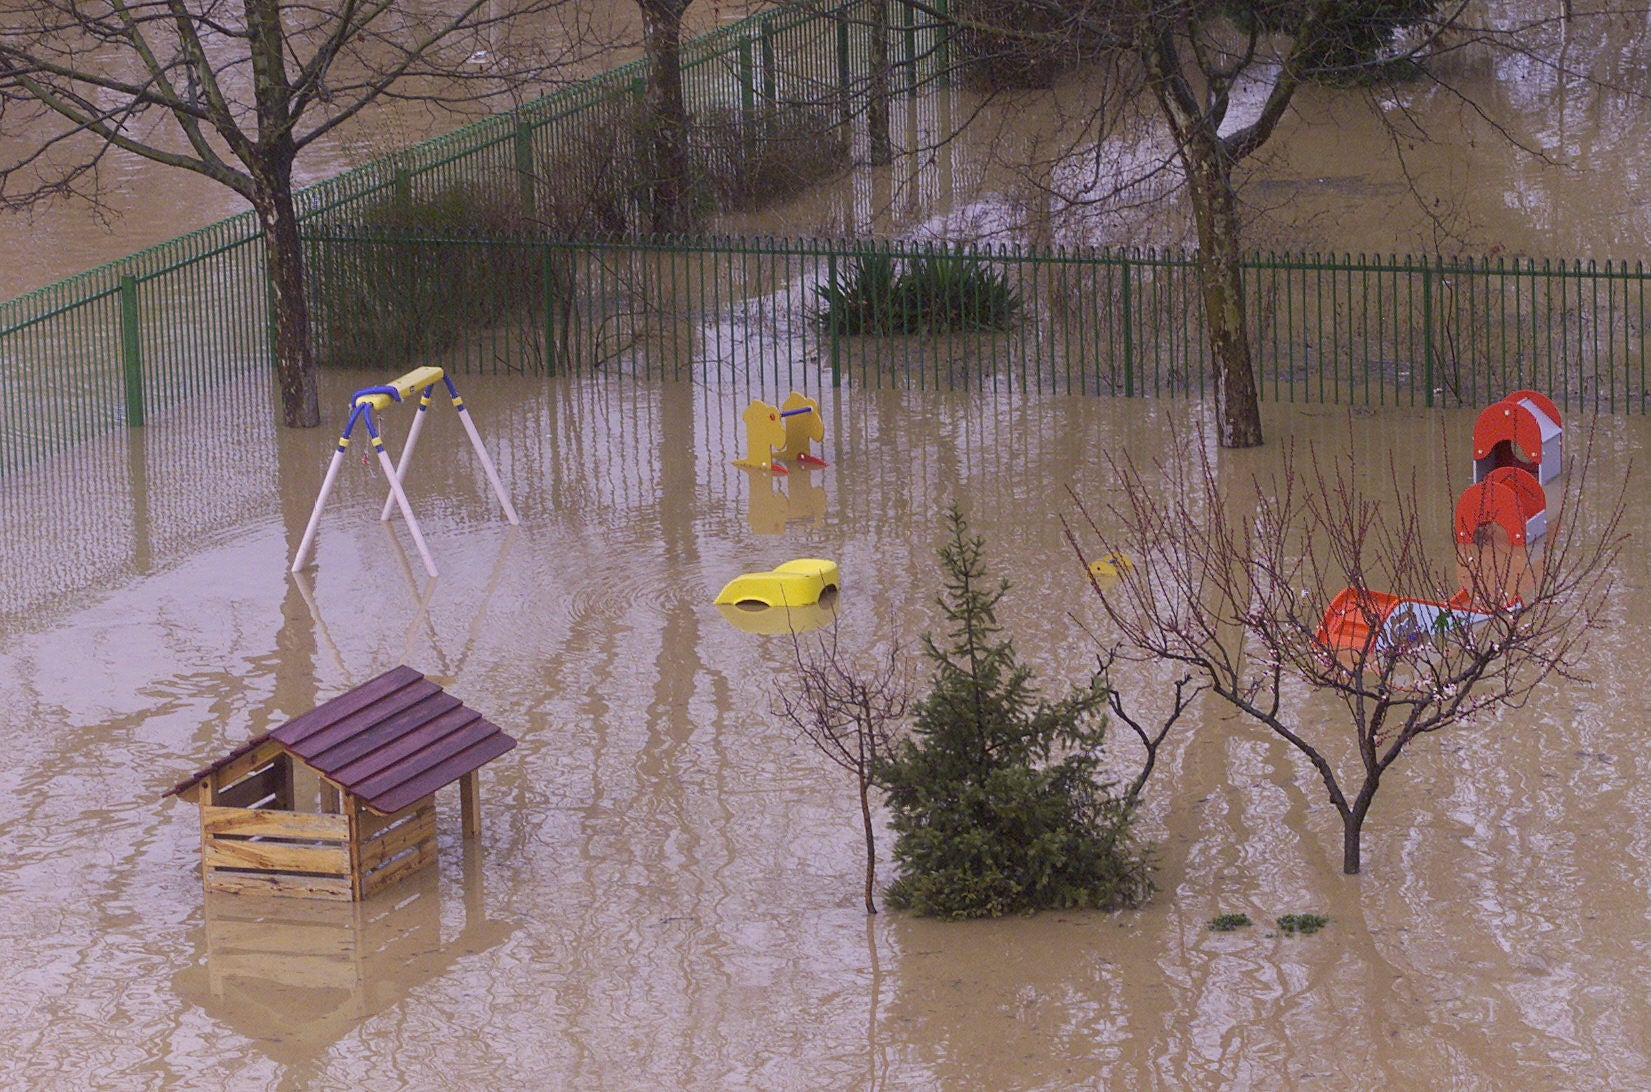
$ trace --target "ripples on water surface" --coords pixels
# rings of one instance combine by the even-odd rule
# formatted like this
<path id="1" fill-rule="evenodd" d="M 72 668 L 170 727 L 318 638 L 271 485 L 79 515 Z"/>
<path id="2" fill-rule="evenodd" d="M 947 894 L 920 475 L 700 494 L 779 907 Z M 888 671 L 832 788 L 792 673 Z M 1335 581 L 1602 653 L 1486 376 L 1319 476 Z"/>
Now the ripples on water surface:
<path id="1" fill-rule="evenodd" d="M 1069 483 L 1095 501 L 1109 488 L 1104 452 L 1163 453 L 1172 419 L 1202 427 L 1203 407 L 1173 403 L 853 391 L 825 399 L 827 469 L 783 496 L 728 461 L 742 452 L 735 399 L 692 386 L 468 380 L 465 391 L 524 519 L 507 528 L 451 421 L 434 412 L 410 486 L 442 577 L 429 581 L 402 536 L 376 521 L 383 482 L 353 460 L 321 525 L 317 566 L 296 581 L 285 573 L 338 428 L 288 434 L 247 422 L 166 421 L 4 483 L 0 670 L 0 946 L 8 962 L 0 1084 L 10 1087 L 1140 1088 L 1185 1087 L 1623 1088 L 1651 1084 L 1645 779 L 1645 519 L 1632 512 L 1613 627 L 1598 635 L 1587 686 L 1555 685 L 1503 723 L 1423 742 L 1384 788 L 1367 832 L 1365 876 L 1340 876 L 1338 829 L 1305 765 L 1211 703 L 1159 767 L 1144 824 L 1161 849 L 1160 895 L 1146 910 L 947 925 L 859 909 L 860 839 L 852 785 L 778 725 L 769 704 L 788 676 L 789 641 L 734 630 L 710 603 L 728 577 L 808 555 L 841 563 L 841 636 L 858 651 L 937 626 L 939 510 L 958 499 L 1013 589 L 1002 613 L 1022 655 L 1047 682 L 1085 677 L 1093 652 L 1068 612 L 1095 621 L 1059 524 Z M 194 809 L 160 793 L 247 738 L 401 661 L 421 669 L 521 739 L 519 748 L 484 771 L 485 834 L 468 854 L 444 793 L 440 868 L 359 907 L 201 894 Z M 1384 412 L 1350 419 L 1360 450 L 1411 458 L 1440 495 L 1434 522 L 1446 542 L 1450 494 L 1466 475 L 1471 412 Z M 1337 437 L 1350 421 L 1336 409 L 1271 407 L 1270 437 Z M 1610 469 L 1645 447 L 1642 420 L 1600 422 Z M 1272 936 L 1276 915 L 1310 910 L 1333 920 L 1313 938 Z M 1218 912 L 1247 912 L 1258 927 L 1216 935 L 1205 924 Z M 1168 682 L 1142 674 L 1125 680 L 1143 705 Z M 1278 445 L 1225 459 L 1240 469 L 1276 459 Z"/>

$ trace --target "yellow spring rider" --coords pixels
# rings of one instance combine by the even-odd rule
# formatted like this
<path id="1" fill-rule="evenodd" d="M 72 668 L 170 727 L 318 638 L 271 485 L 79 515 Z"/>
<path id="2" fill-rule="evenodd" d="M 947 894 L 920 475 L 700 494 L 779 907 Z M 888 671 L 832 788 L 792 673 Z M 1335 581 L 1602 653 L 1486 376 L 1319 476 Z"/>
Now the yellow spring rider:
<path id="1" fill-rule="evenodd" d="M 779 408 L 760 400 L 753 400 L 741 416 L 746 428 L 747 449 L 744 458 L 733 460 L 733 465 L 748 469 L 767 470 L 775 474 L 789 474 L 786 462 L 794 462 L 800 467 L 814 469 L 826 467 L 827 463 L 809 450 L 809 443 L 823 441 L 824 427 L 817 401 L 793 390 Z"/>

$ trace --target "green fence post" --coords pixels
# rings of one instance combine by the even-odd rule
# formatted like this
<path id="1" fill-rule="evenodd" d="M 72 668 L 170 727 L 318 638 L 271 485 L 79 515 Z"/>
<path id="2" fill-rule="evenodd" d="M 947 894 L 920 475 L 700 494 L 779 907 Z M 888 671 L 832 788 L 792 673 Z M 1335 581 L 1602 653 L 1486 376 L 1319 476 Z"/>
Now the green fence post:
<path id="1" fill-rule="evenodd" d="M 748 121 L 755 111 L 756 90 L 756 79 L 751 36 L 747 34 L 740 38 L 737 51 L 742 111 Z"/>
<path id="2" fill-rule="evenodd" d="M 1434 404 L 1434 360 L 1433 265 L 1424 259 L 1422 274 L 1422 310 L 1425 406 L 1432 408 Z"/>
<path id="3" fill-rule="evenodd" d="M 1134 397 L 1134 351 L 1132 321 L 1131 269 L 1127 252 L 1122 257 L 1121 286 L 1120 296 L 1122 315 L 1122 330 L 1125 397 Z"/>
<path id="4" fill-rule="evenodd" d="M 121 350 L 127 423 L 129 427 L 142 427 L 145 423 L 145 415 L 139 322 L 139 309 L 136 277 L 129 275 L 121 277 L 119 290 Z"/>
<path id="5" fill-rule="evenodd" d="M 935 52 L 939 83 L 942 88 L 949 88 L 951 84 L 949 49 L 951 31 L 950 0 L 940 0 L 935 4 L 938 26 L 938 39 L 935 45 Z"/>
<path id="6" fill-rule="evenodd" d="M 404 202 L 411 201 L 411 173 L 406 167 L 399 167 L 394 170 L 393 181 L 393 192 L 397 200 Z"/>
<path id="7" fill-rule="evenodd" d="M 778 105 L 779 90 L 774 43 L 770 22 L 766 17 L 760 24 L 760 50 L 761 86 L 762 96 L 766 105 L 772 108 Z"/>
<path id="8" fill-rule="evenodd" d="M 536 207 L 536 184 L 531 126 L 525 122 L 520 122 L 515 126 L 514 137 L 515 167 L 517 172 L 519 191 L 524 211 L 532 212 Z"/>

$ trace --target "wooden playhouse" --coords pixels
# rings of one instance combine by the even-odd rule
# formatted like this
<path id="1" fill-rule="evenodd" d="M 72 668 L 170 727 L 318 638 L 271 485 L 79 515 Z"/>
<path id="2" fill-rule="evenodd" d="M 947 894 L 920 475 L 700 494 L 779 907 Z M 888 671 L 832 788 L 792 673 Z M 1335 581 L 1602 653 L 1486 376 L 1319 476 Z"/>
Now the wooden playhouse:
<path id="1" fill-rule="evenodd" d="M 436 790 L 458 781 L 464 837 L 474 837 L 480 830 L 478 770 L 515 746 L 516 740 L 413 669 L 399 666 L 244 744 L 166 792 L 199 805 L 203 882 L 209 891 L 252 892 L 358 901 L 435 861 L 436 854 Z"/>

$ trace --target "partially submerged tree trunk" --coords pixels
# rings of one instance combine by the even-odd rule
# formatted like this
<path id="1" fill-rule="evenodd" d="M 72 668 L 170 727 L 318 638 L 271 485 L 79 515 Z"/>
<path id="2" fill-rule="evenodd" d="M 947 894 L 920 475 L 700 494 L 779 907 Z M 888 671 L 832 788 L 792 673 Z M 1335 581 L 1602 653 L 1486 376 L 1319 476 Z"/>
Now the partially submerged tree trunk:
<path id="1" fill-rule="evenodd" d="M 870 795 L 873 782 L 870 777 L 861 776 L 859 789 L 862 818 L 866 847 L 866 856 L 864 898 L 864 905 L 868 915 L 879 913 L 875 903 L 876 861 L 875 828 Z M 868 762 L 862 769 L 870 769 Z"/>
<path id="2" fill-rule="evenodd" d="M 1229 161 L 1219 139 L 1202 139 L 1202 134 L 1183 150 L 1198 238 L 1197 264 L 1210 349 L 1220 444 L 1229 448 L 1249 448 L 1264 443 L 1246 319 L 1245 290 L 1241 254 L 1241 225 Z"/>
<path id="3" fill-rule="evenodd" d="M 262 187 L 253 200 L 263 233 L 266 264 L 273 292 L 274 351 L 282 420 L 287 427 L 316 427 L 320 422 L 317 381 L 309 330 L 309 313 L 302 246 L 295 212 L 289 170 L 284 188 L 278 185 Z"/>

